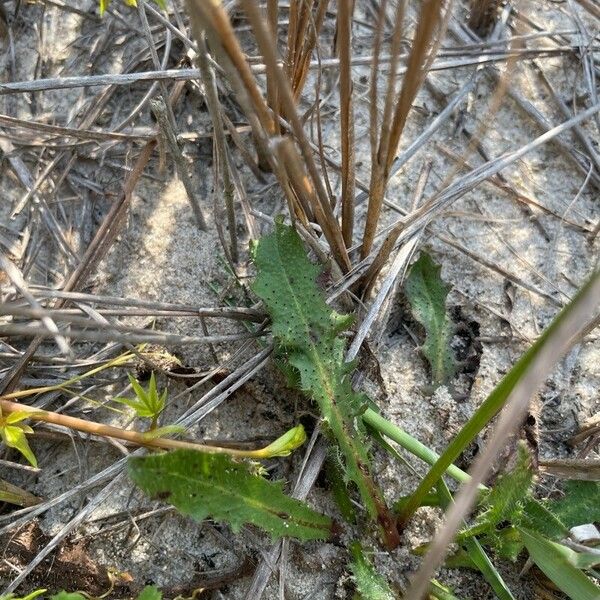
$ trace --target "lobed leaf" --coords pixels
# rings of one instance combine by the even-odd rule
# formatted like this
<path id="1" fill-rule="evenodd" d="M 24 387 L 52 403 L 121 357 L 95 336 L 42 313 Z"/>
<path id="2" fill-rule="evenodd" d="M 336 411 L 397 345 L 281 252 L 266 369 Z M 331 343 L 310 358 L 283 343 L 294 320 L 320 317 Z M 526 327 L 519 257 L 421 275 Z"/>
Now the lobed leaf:
<path id="1" fill-rule="evenodd" d="M 446 298 L 449 291 L 440 277 L 441 266 L 435 264 L 429 255 L 423 252 L 418 260 L 412 265 L 405 283 L 405 293 L 409 301 L 414 318 L 425 328 L 426 339 L 421 349 L 431 368 L 432 385 L 436 388 L 449 383 L 455 376 L 457 369 L 457 363 L 451 346 L 451 342 L 455 332 L 455 327 L 446 310 Z"/>
<path id="2" fill-rule="evenodd" d="M 128 468 L 130 477 L 149 496 L 167 501 L 183 513 L 199 521 L 209 517 L 229 523 L 234 531 L 238 531 L 245 523 L 251 523 L 267 531 L 275 538 L 290 536 L 305 540 L 331 538 L 334 526 L 330 518 L 315 511 L 307 505 L 284 494 L 281 483 L 273 483 L 251 473 L 246 463 L 236 462 L 226 455 L 216 454 L 205 454 L 187 450 L 177 450 L 169 453 L 130 458 Z"/>
<path id="3" fill-rule="evenodd" d="M 338 313 L 328 306 L 316 282 L 321 269 L 308 260 L 300 238 L 293 228 L 277 221 L 274 233 L 261 239 L 252 250 L 258 273 L 253 286 L 254 291 L 263 300 L 272 320 L 272 331 L 277 345 L 279 357 L 289 370 L 290 366 L 297 372 L 301 389 L 318 404 L 325 426 L 338 443 L 343 463 L 345 477 L 356 484 L 368 513 L 381 524 L 388 546 L 392 547 L 399 541 L 394 518 L 389 513 L 382 495 L 371 477 L 369 456 L 363 430 L 356 425 L 357 417 L 365 411 L 368 402 L 364 396 L 353 391 L 350 378 L 354 365 L 344 362 L 345 340 L 338 335 L 351 324 L 352 317 Z"/>

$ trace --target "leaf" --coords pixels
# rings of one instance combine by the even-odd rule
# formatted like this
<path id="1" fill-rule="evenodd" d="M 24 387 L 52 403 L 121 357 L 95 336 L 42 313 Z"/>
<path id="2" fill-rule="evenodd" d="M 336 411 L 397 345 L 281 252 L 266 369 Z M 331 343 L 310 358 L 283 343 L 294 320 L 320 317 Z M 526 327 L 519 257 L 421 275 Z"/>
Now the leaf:
<path id="1" fill-rule="evenodd" d="M 555 317 L 551 323 L 495 387 L 467 422 L 455 436 L 427 474 L 421 481 L 401 515 L 401 521 L 405 522 L 419 506 L 423 497 L 428 493 L 454 461 L 498 413 L 506 403 L 511 393 L 517 385 L 528 374 L 531 367 L 538 355 L 548 342 L 553 342 L 558 328 L 562 326 L 580 307 L 583 302 L 589 299 L 593 287 L 600 277 L 600 271 L 593 274 L 566 306 Z M 538 509 L 544 508 L 539 505 Z"/>
<path id="2" fill-rule="evenodd" d="M 53 596 L 52 596 L 50 600 L 87 600 L 84 596 L 78 593 L 69 593 L 65 591 L 61 591 L 61 592 Z"/>
<path id="3" fill-rule="evenodd" d="M 477 539 L 472 536 L 463 540 L 462 545 L 474 565 L 482 574 L 494 591 L 499 600 L 515 600 L 511 591 Z M 438 495 L 445 510 L 453 501 L 451 493 L 443 479 L 438 482 L 437 489 Z M 526 468 L 529 468 L 529 457 L 526 456 L 527 461 Z"/>
<path id="4" fill-rule="evenodd" d="M 520 522 L 524 503 L 530 495 L 530 491 L 533 481 L 533 472 L 531 468 L 531 460 L 525 445 L 521 443 L 517 449 L 517 461 L 513 470 L 500 476 L 492 489 L 484 495 L 481 504 L 485 510 L 477 516 L 474 528 L 479 532 L 488 532 L 494 530 L 498 524 L 504 521 L 509 521 L 515 525 Z"/>
<path id="5" fill-rule="evenodd" d="M 322 270 L 308 260 L 300 238 L 293 228 L 277 221 L 274 233 L 261 239 L 253 248 L 253 256 L 258 273 L 252 289 L 263 300 L 272 320 L 272 332 L 276 341 L 279 358 L 298 371 L 301 389 L 318 404 L 326 428 L 337 442 L 342 458 L 345 477 L 356 484 L 369 515 L 381 524 L 387 544 L 391 547 L 399 542 L 395 521 L 386 506 L 382 495 L 372 478 L 368 451 L 363 430 L 356 425 L 356 418 L 367 408 L 366 397 L 351 390 L 351 374 L 355 365 L 344 362 L 345 340 L 338 335 L 351 324 L 352 316 L 339 314 L 328 306 L 315 280 Z"/>
<path id="6" fill-rule="evenodd" d="M 431 580 L 430 593 L 431 597 L 437 600 L 462 600 L 456 596 L 452 594 L 451 590 L 445 586 L 441 585 L 440 583 L 435 580 Z"/>
<path id="7" fill-rule="evenodd" d="M 162 594 L 156 586 L 146 586 L 139 594 L 136 600 L 162 600 Z"/>
<path id="8" fill-rule="evenodd" d="M 378 573 L 373 565 L 365 556 L 359 542 L 353 542 L 350 546 L 350 550 L 352 557 L 352 562 L 348 565 L 352 571 L 358 592 L 361 600 L 394 600 L 396 597 L 390 588 L 383 576 Z"/>
<path id="9" fill-rule="evenodd" d="M 591 581 L 582 571 L 578 569 L 566 559 L 564 553 L 558 548 L 559 544 L 547 540 L 538 534 L 524 529 L 519 529 L 526 547 L 533 561 L 556 586 L 573 600 L 598 600 L 600 596 L 600 588 Z"/>
<path id="10" fill-rule="evenodd" d="M 451 342 L 455 332 L 455 327 L 446 310 L 446 298 L 449 290 L 443 282 L 440 276 L 441 267 L 435 264 L 429 255 L 423 252 L 418 260 L 412 265 L 405 283 L 405 292 L 411 307 L 414 318 L 426 329 L 426 339 L 421 349 L 430 366 L 432 382 L 434 388 L 447 384 L 454 378 L 457 370 L 457 363 L 451 346 Z"/>
<path id="11" fill-rule="evenodd" d="M 33 600 L 43 594 L 48 590 L 45 589 L 38 589 L 23 597 L 18 597 L 11 593 L 7 595 L 0 595 L 0 600 Z"/>
<path id="12" fill-rule="evenodd" d="M 143 418 L 151 418 L 155 421 L 165 408 L 167 393 L 166 389 L 159 398 L 154 373 L 151 373 L 148 390 L 147 392 L 136 379 L 130 374 L 128 374 L 129 379 L 137 398 L 115 398 L 115 401 L 126 405 L 135 410 L 137 416 Z"/>
<path id="13" fill-rule="evenodd" d="M 526 500 L 524 507 L 524 512 L 522 521 L 522 525 L 541 534 L 550 539 L 558 540 L 568 536 L 569 530 L 553 512 L 542 502 L 531 497 Z"/>
<path id="14" fill-rule="evenodd" d="M 30 507 L 40 503 L 41 499 L 27 491 L 3 479 L 0 479 L 0 502 L 5 502 L 24 507 Z"/>
<path id="15" fill-rule="evenodd" d="M 600 521 L 600 482 L 596 481 L 589 481 L 571 480 L 565 482 L 564 487 L 565 497 L 559 500 L 553 501 L 547 504 L 548 508 L 569 528 L 588 523 L 591 523 Z"/>
<path id="16" fill-rule="evenodd" d="M 36 413 L 32 411 L 15 411 L 10 413 L 5 417 L 4 422 L 7 424 L 14 424 L 32 417 L 32 415 L 35 415 Z"/>
<path id="17" fill-rule="evenodd" d="M 283 494 L 282 483 L 273 483 L 250 473 L 246 463 L 234 462 L 229 456 L 218 454 L 205 454 L 187 450 L 178 450 L 173 452 L 142 457 L 132 457 L 129 461 L 129 473 L 134 482 L 148 495 L 167 501 L 183 513 L 199 521 L 209 517 L 229 523 L 234 531 L 238 531 L 243 524 L 250 523 L 259 526 L 276 538 L 290 536 L 305 540 L 314 539 L 326 539 L 332 536 L 334 524 L 330 518 L 313 510 L 305 504 Z"/>
<path id="18" fill-rule="evenodd" d="M 25 433 L 32 433 L 33 431 L 30 427 L 23 425 L 7 425 L 0 427 L 0 436 L 5 444 L 9 447 L 15 448 L 29 461 L 32 466 L 37 467 L 37 460 L 28 443 Z"/>

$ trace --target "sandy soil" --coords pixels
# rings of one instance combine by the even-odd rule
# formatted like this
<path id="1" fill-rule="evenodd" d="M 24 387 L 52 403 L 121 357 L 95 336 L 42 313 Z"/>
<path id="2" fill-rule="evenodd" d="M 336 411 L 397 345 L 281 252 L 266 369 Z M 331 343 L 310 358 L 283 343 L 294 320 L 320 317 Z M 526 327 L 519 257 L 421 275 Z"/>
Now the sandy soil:
<path id="1" fill-rule="evenodd" d="M 486 183 L 460 200 L 430 226 L 424 244 L 442 266 L 442 275 L 452 289 L 448 302 L 460 324 L 478 338 L 469 349 L 471 373 L 461 374 L 453 390 L 425 391 L 430 378 L 417 346 L 419 334 L 400 292 L 395 299 L 389 321 L 376 349 L 384 384 L 377 397 L 384 414 L 436 451 L 440 451 L 518 357 L 577 288 L 598 260 L 598 240 L 592 245 L 582 228 L 593 228 L 599 217 L 596 191 L 554 145 L 546 145 L 502 173 L 513 186 L 557 215 L 548 215 L 534 209 L 535 220 L 509 195 Z M 127 225 L 86 290 L 93 293 L 214 307 L 228 298 L 246 302 L 244 288 L 232 285 L 214 225 L 210 142 L 202 141 L 185 145 L 185 154 L 210 224 L 207 233 L 197 229 L 183 188 L 170 165 L 162 172 L 154 158 L 149 174 L 136 189 Z M 197 524 L 157 507 L 122 478 L 113 485 L 111 493 L 75 532 L 74 540 L 85 540 L 85 553 L 101 567 L 131 574 L 131 591 L 150 581 L 165 589 L 165 598 L 188 594 L 205 583 L 217 588 L 205 597 L 243 599 L 255 566 L 271 543 L 253 529 L 234 536 L 228 528 L 209 521 Z M 51 5 L 26 4 L 15 26 L 18 34 L 16 72 L 9 73 L 10 53 L 0 58 L 5 81 L 83 73 L 87 62 L 94 60 L 93 72 L 117 72 L 134 49 L 144 48 L 142 40 L 126 40 L 128 33 L 115 19 L 97 24 Z M 469 102 L 469 110 L 460 110 L 394 178 L 387 197 L 408 210 L 422 164 L 432 162 L 426 198 L 448 177 L 457 177 L 455 166 L 436 144 L 444 144 L 461 153 L 468 143 L 460 130 L 474 131 L 485 123 L 484 147 L 491 157 L 526 143 L 541 133 L 509 98 L 491 116 L 486 112 L 494 83 L 484 72 Z M 581 424 L 599 410 L 600 345 L 594 333 L 564 360 L 539 394 L 540 457 L 573 456 L 568 440 Z M 199 438 L 256 441 L 274 438 L 313 410 L 298 394 L 288 389 L 272 365 L 201 421 L 191 433 Z M 70 442 L 33 442 L 43 472 L 37 477 L 2 468 L 6 478 L 45 499 L 55 497 L 114 463 L 122 456 L 117 447 L 75 438 Z M 340 545 L 289 543 L 283 597 L 277 575 L 272 577 L 264 598 L 313 599 L 349 598 L 352 590 L 344 550 Z M 124 177 L 112 162 L 131 164 L 136 148 L 98 160 L 103 148 L 87 151 L 79 155 L 76 171 L 100 186 L 97 190 L 71 182 L 73 201 L 64 208 L 66 223 L 85 204 L 88 212 L 80 247 L 96 228 Z M 88 89 L 3 97 L 5 114 L 63 124 L 93 92 Z M 434 510 L 422 509 L 406 533 L 406 545 L 392 553 L 376 552 L 373 558 L 394 584 L 401 587 L 419 562 L 408 550 L 430 539 L 441 516 Z M 9 214 L 24 193 L 4 157 L 1 170 L 0 237 L 17 245 L 31 218 L 27 209 L 11 221 Z M 126 425 L 130 417 L 106 409 L 111 398 L 125 388 L 123 379 L 71 407 L 72 415 Z M 565 100 L 584 91 L 579 61 L 560 56 L 543 60 L 544 68 Z M 390 502 L 413 491 L 418 479 L 408 471 L 376 452 L 376 472 Z M 563 120 L 524 62 L 516 64 L 509 82 L 554 123 Z M 233 347 L 187 346 L 175 349 L 184 364 L 203 370 L 218 364 L 240 364 Z M 438 576 L 462 598 L 493 599 L 488 586 L 476 574 L 445 570 Z M 65 262 L 45 232 L 39 241 L 47 270 L 33 268 L 29 282 L 59 285 Z M 405 149 L 441 107 L 426 89 L 420 92 L 401 145 Z M 44 535 L 53 536 L 85 504 L 85 497 L 77 496 L 45 512 L 37 522 Z M 206 111 L 194 93 L 188 93 L 176 112 L 182 131 L 204 131 L 210 128 Z M 279 194 L 243 174 L 253 207 L 271 216 L 283 210 Z M 119 89 L 99 122 L 106 126 L 124 116 L 141 97 L 143 86 Z M 363 163 L 358 177 L 368 182 L 368 111 L 365 97 L 356 107 L 357 155 Z M 573 29 L 566 7 L 548 1 L 534 16 L 543 28 Z M 432 81 L 447 95 L 453 95 L 473 72 L 471 67 L 433 74 Z M 179 396 L 168 408 L 167 419 L 200 398 L 207 387 L 187 393 L 184 383 L 169 380 L 170 397 Z M 157 319 L 156 329 L 192 335 L 201 331 L 197 318 Z M 292 482 L 301 462 L 301 452 L 269 465 L 272 475 Z M 519 598 L 534 598 L 529 581 L 517 580 L 518 567 L 500 566 Z M 307 498 L 317 508 L 335 515 L 336 508 L 320 480 Z M 85 45 L 112 22 L 116 30 L 105 53 Z M 37 175 L 44 149 L 40 145 L 18 147 Z M 239 273 L 252 274 L 246 258 L 247 234 L 239 218 L 242 255 Z M 211 335 L 243 331 L 233 323 L 207 322 Z M 357 52 L 367 53 L 370 31 L 357 25 Z M 337 136 L 333 120 L 324 125 L 333 158 Z M 356 90 L 365 92 L 364 69 L 356 68 Z M 438 234 L 469 249 L 471 257 L 441 241 Z M 30 58 L 41 44 L 44 60 L 39 67 Z M 84 1 L 73 4 L 92 15 L 94 2 Z M 584 125 L 591 139 L 599 139 L 594 122 Z M 554 478 L 543 480 L 544 494 L 557 487 Z M 42 576 L 23 585 L 20 592 L 44 583 Z M 134 11 L 119 9 L 129 23 L 137 23 Z M 4 568 L 0 579 L 6 585 L 15 575 Z M 324 110 L 338 110 L 334 92 Z M 388 210 L 382 223 L 393 223 L 397 216 Z M 110 597 L 127 597 L 126 584 Z M 580 226 L 574 229 L 560 220 L 566 216 Z M 145 126 L 153 124 L 146 113 L 138 121 Z M 53 186 L 48 185 L 47 198 L 57 199 Z M 419 473 L 424 473 L 423 465 L 408 457 Z M 598 34 L 598 25 L 586 20 L 591 32 Z M 145 319 L 132 317 L 128 323 L 142 324 Z M 130 517 L 145 513 L 147 517 L 135 522 Z M 36 22 L 44 34 L 36 41 Z M 484 258 L 495 270 L 482 265 Z M 265 232 L 269 224 L 258 221 Z"/>

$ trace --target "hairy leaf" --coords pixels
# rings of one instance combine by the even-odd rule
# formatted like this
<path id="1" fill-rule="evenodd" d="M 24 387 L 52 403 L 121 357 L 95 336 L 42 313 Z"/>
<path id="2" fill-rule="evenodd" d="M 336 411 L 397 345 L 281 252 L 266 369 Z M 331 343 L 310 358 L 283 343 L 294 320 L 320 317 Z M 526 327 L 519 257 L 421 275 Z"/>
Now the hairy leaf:
<path id="1" fill-rule="evenodd" d="M 441 267 L 435 264 L 429 255 L 423 252 L 418 260 L 412 265 L 405 283 L 405 292 L 410 304 L 414 318 L 426 329 L 426 339 L 421 349 L 431 368 L 432 385 L 436 388 L 450 382 L 456 374 L 457 366 L 451 343 L 455 330 L 454 325 L 446 310 L 445 304 L 448 291 L 440 276 Z"/>
<path id="2" fill-rule="evenodd" d="M 352 561 L 349 566 L 352 571 L 358 592 L 361 600 L 394 600 L 395 596 L 384 577 L 378 573 L 374 566 L 364 555 L 361 545 L 357 542 L 353 542 L 350 546 L 350 550 L 352 557 Z"/>
<path id="3" fill-rule="evenodd" d="M 391 547 L 399 542 L 394 519 L 388 510 L 382 495 L 371 476 L 368 451 L 363 431 L 356 424 L 357 418 L 367 407 L 366 397 L 353 391 L 350 379 L 354 365 L 344 362 L 345 340 L 338 335 L 351 324 L 352 316 L 339 314 L 328 306 L 316 282 L 320 269 L 308 260 L 300 238 L 294 229 L 278 222 L 274 233 L 261 239 L 255 247 L 253 253 L 258 272 L 253 288 L 257 295 L 262 298 L 272 319 L 272 329 L 278 348 L 278 357 L 297 371 L 301 388 L 318 404 L 324 423 L 337 442 L 340 450 L 346 477 L 356 484 L 368 513 L 382 525 L 387 544 Z"/>
<path id="4" fill-rule="evenodd" d="M 284 494 L 281 483 L 273 483 L 251 473 L 246 463 L 236 462 L 226 455 L 216 454 L 206 454 L 185 450 L 178 450 L 173 452 L 142 457 L 132 457 L 129 461 L 129 473 L 134 482 L 149 496 L 167 501 L 183 513 L 199 521 L 209 517 L 229 523 L 234 531 L 238 531 L 243 524 L 251 523 L 269 532 L 274 538 L 290 536 L 302 539 L 325 539 L 331 537 L 334 525 L 330 518 L 314 511 L 307 505 Z"/>
<path id="5" fill-rule="evenodd" d="M 566 481 L 564 485 L 565 497 L 559 500 L 548 503 L 548 508 L 569 528 L 588 523 L 600 522 L 600 482 L 596 481 L 586 481 L 573 480 Z"/>
<path id="6" fill-rule="evenodd" d="M 484 495 L 482 502 L 484 509 L 478 516 L 476 520 L 475 528 L 484 531 L 492 531 L 500 522 L 509 521 L 517 525 L 521 519 L 524 503 L 530 496 L 530 491 L 533 481 L 533 472 L 531 468 L 531 460 L 526 448 L 523 444 L 519 444 L 517 452 L 517 461 L 513 470 L 500 476 L 492 489 Z"/>

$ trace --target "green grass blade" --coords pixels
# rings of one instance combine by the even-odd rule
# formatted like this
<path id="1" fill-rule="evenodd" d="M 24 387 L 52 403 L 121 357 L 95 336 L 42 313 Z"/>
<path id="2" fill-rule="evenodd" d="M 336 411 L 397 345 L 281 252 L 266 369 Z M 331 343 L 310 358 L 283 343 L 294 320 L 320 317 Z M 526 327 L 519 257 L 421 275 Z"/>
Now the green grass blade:
<path id="1" fill-rule="evenodd" d="M 569 304 L 562 309 L 534 344 L 528 349 L 511 369 L 503 378 L 451 442 L 443 453 L 420 483 L 406 507 L 401 519 L 404 523 L 420 505 L 422 500 L 453 462 L 466 448 L 490 421 L 495 417 L 505 404 L 514 388 L 528 370 L 531 363 L 549 338 L 576 304 L 578 299 L 584 295 L 600 276 L 600 272 L 596 272 L 590 279 L 579 291 Z"/>
<path id="2" fill-rule="evenodd" d="M 515 600 L 514 596 L 489 558 L 478 540 L 474 537 L 469 537 L 462 541 L 461 543 L 474 565 L 478 569 L 494 591 L 499 600 Z M 453 500 L 452 496 L 448 488 L 443 479 L 440 479 L 437 487 L 438 495 L 441 499 L 445 509 Z"/>
<path id="3" fill-rule="evenodd" d="M 519 529 L 526 547 L 533 561 L 556 586 L 573 600 L 600 600 L 600 588 L 596 585 L 580 570 L 571 564 L 557 546 L 560 546 L 533 532 L 523 529 Z"/>
<path id="4" fill-rule="evenodd" d="M 274 483 L 251 473 L 246 463 L 236 462 L 226 455 L 206 454 L 185 450 L 178 450 L 173 452 L 142 457 L 132 457 L 128 464 L 129 476 L 149 496 L 167 501 L 183 513 L 199 521 L 209 517 L 229 523 L 234 531 L 238 531 L 245 523 L 251 523 L 267 531 L 275 538 L 290 536 L 305 540 L 332 538 L 334 524 L 330 518 L 315 511 L 307 505 L 284 494 L 281 483 Z"/>

